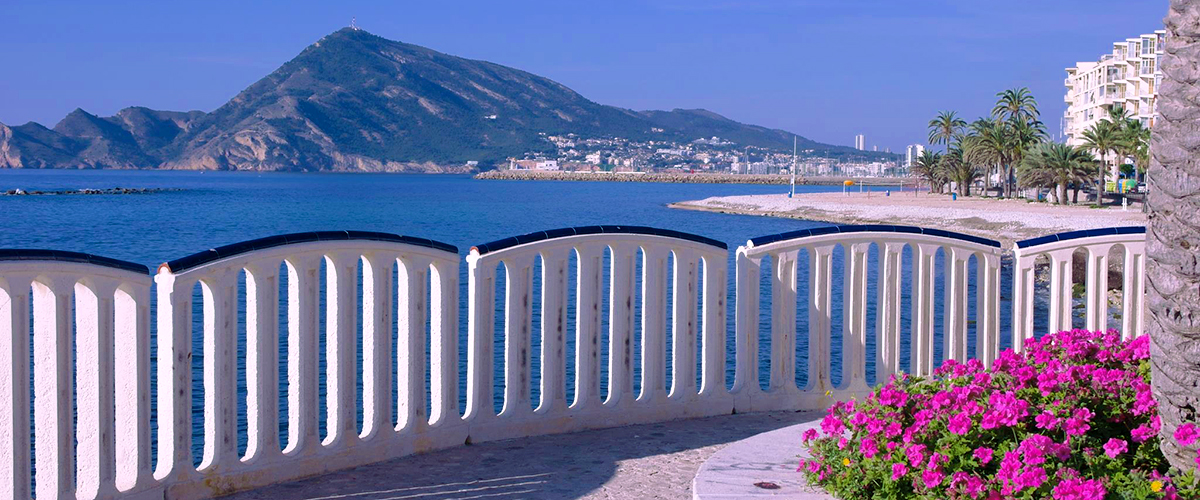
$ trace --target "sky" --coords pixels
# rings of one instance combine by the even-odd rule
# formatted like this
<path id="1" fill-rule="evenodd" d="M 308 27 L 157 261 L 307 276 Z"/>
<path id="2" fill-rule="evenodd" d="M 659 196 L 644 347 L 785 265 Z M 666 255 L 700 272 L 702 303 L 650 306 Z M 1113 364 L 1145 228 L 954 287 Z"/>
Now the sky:
<path id="1" fill-rule="evenodd" d="M 1161 28 L 1168 0 L 807 0 L 475 1 L 325 1 L 81 2 L 0 0 L 4 20 L 0 35 L 0 122 L 13 125 L 34 121 L 51 126 L 76 107 L 104 117 L 132 105 L 169 110 L 213 110 L 323 36 L 351 23 L 380 36 L 464 57 L 495 62 L 551 78 L 600 103 L 634 109 L 705 108 L 742 122 L 784 129 L 821 142 L 853 146 L 855 134 L 865 134 L 867 146 L 901 153 L 906 145 L 926 142 L 928 121 L 940 110 L 955 110 L 969 121 L 990 112 L 997 91 L 1025 85 L 1036 96 L 1049 131 L 1057 137 L 1063 110 L 1065 68 L 1111 51 L 1111 43 Z"/>

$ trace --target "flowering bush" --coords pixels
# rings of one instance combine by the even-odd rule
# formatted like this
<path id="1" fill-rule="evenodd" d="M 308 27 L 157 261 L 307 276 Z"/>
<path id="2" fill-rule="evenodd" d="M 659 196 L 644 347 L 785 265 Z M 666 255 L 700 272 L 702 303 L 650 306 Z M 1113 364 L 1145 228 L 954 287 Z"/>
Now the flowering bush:
<path id="1" fill-rule="evenodd" d="M 1072 330 L 1027 341 L 1025 353 L 1005 351 L 989 370 L 975 359 L 963 364 L 948 360 L 927 379 L 902 375 L 893 377 L 862 400 L 835 404 L 820 424 L 821 432 L 811 428 L 803 437 L 814 459 L 799 464 L 808 481 L 843 499 L 892 498 L 954 499 L 1051 498 L 1063 500 L 1170 498 L 1200 498 L 1194 471 L 1171 470 L 1159 448 L 1159 419 L 1149 383 L 1148 338 L 1143 336 L 1126 343 L 1113 330 L 1106 333 Z M 1187 447 L 1200 437 L 1195 425 L 1182 425 L 1174 437 Z"/>

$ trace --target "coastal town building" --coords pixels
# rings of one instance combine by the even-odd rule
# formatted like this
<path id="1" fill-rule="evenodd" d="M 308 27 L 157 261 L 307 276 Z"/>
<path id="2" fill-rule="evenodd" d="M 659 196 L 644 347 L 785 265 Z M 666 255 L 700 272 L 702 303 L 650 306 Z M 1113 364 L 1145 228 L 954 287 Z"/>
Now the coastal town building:
<path id="1" fill-rule="evenodd" d="M 866 149 L 865 146 L 865 136 L 862 134 L 857 134 L 855 137 L 855 149 L 862 151 Z"/>
<path id="2" fill-rule="evenodd" d="M 1081 145 L 1083 141 L 1083 132 L 1099 121 L 1107 117 L 1110 109 L 1117 106 L 1123 108 L 1130 117 L 1138 120 L 1148 128 L 1153 127 L 1157 110 L 1157 92 L 1163 77 L 1158 60 L 1162 53 L 1166 33 L 1163 29 L 1113 43 L 1111 52 L 1101 56 L 1098 61 L 1079 62 L 1073 67 L 1066 68 L 1067 76 L 1064 82 L 1066 89 L 1065 101 L 1068 107 L 1063 116 L 1062 129 L 1066 142 L 1071 145 Z"/>
<path id="3" fill-rule="evenodd" d="M 914 144 L 906 146 L 905 167 L 911 168 L 918 158 L 922 155 L 925 150 L 925 146 L 920 144 Z"/>

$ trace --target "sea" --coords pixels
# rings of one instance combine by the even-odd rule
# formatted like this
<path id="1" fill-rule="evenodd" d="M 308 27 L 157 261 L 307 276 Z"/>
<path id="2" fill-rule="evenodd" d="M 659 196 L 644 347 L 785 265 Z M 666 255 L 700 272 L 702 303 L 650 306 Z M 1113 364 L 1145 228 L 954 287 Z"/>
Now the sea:
<path id="1" fill-rule="evenodd" d="M 674 184 L 628 182 L 516 181 L 477 180 L 465 175 L 268 173 L 191 171 L 31 170 L 0 170 L 0 193 L 13 189 L 38 190 L 153 188 L 165 190 L 148 194 L 0 196 L 0 248 L 33 248 L 78 251 L 146 264 L 152 271 L 160 263 L 225 244 L 279 234 L 323 230 L 370 230 L 422 237 L 456 245 L 464 256 L 472 245 L 539 230 L 588 225 L 641 225 L 695 233 L 729 244 L 727 384 L 733 383 L 734 250 L 752 237 L 826 225 L 815 221 L 673 209 L 667 204 L 716 196 L 787 193 L 788 185 Z M 834 383 L 841 383 L 842 313 L 842 255 L 834 252 L 832 367 Z M 197 333 L 193 347 L 193 382 L 196 461 L 203 446 L 203 344 Z M 760 321 L 760 383 L 767 386 L 770 345 L 770 286 L 765 272 L 762 287 L 764 301 Z M 802 388 L 807 381 L 807 307 L 797 307 L 797 382 Z M 466 265 L 460 266 L 460 409 L 465 405 Z M 875 346 L 876 252 L 872 246 L 868 276 L 868 359 L 872 359 Z M 907 367 L 911 295 L 911 252 L 905 251 L 902 366 Z M 1010 346 L 1011 271 L 1007 265 L 1002 273 L 1001 348 Z M 942 360 L 942 268 L 939 256 L 935 317 L 935 362 Z M 503 399 L 503 326 L 497 325 L 495 390 L 498 411 Z M 538 326 L 534 320 L 533 405 L 539 400 Z M 239 369 L 240 442 L 245 447 L 245 376 Z M 287 435 L 286 366 L 281 366 L 281 438 Z M 567 336 L 567 393 L 573 394 L 574 340 Z M 798 304 L 803 306 L 807 292 L 807 268 L 800 266 Z M 841 191 L 841 186 L 797 186 L 797 193 Z M 972 260 L 969 308 L 974 315 L 974 264 Z M 244 367 L 245 338 L 239 338 L 239 367 Z M 324 413 L 325 387 L 322 365 L 320 406 Z M 607 375 L 607 346 L 601 346 L 603 371 Z M 280 360 L 286 360 L 286 333 L 280 343 Z M 635 356 L 640 352 L 640 322 L 635 337 Z M 200 314 L 195 315 L 194 332 L 202 332 Z M 876 383 L 873 366 L 868 371 L 868 382 Z M 1037 314 L 1045 318 L 1045 305 L 1039 302 Z M 972 353 L 975 324 L 969 324 Z M 244 337 L 244 304 L 239 332 Z M 640 386 L 640 374 L 635 372 L 635 392 Z M 573 332 L 573 316 L 567 330 Z"/>

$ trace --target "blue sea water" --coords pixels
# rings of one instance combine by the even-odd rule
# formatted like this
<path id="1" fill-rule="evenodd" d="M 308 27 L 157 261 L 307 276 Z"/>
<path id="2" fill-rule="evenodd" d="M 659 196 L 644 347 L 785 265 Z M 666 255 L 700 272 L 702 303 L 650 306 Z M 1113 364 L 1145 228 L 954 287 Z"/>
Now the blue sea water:
<path id="1" fill-rule="evenodd" d="M 728 290 L 733 297 L 733 251 L 752 237 L 823 225 L 819 222 L 669 209 L 667 203 L 716 196 L 786 192 L 787 186 L 528 181 L 482 181 L 459 175 L 230 173 L 212 172 L 0 170 L 0 191 L 127 187 L 178 189 L 159 193 L 130 195 L 0 196 L 0 248 L 45 248 L 85 252 L 142 263 L 153 269 L 161 262 L 225 244 L 277 234 L 319 230 L 369 230 L 417 236 L 454 244 L 464 254 L 472 245 L 533 231 L 562 227 L 603 224 L 643 225 L 695 233 L 728 243 L 730 249 Z M 834 382 L 840 381 L 841 323 L 841 252 L 837 252 L 834 265 L 833 360 Z M 202 345 L 197 334 L 193 360 L 196 430 L 202 430 Z M 764 278 L 760 360 L 766 361 L 770 355 L 769 284 Z M 465 374 L 466 279 L 463 265 L 460 296 L 460 373 Z M 1004 347 L 1008 345 L 1010 276 L 1006 269 L 1002 278 L 1001 329 Z M 797 383 L 806 383 L 807 334 L 797 335 Z M 727 383 L 733 382 L 733 299 L 728 300 Z M 868 335 L 874 336 L 875 249 L 870 255 Z M 937 282 L 937 360 L 941 361 L 941 274 Z M 902 324 L 908 332 L 909 279 L 906 269 Z M 803 306 L 807 290 L 807 272 L 800 266 L 798 304 Z M 496 402 L 499 410 L 503 385 L 501 363 L 496 362 Z M 807 307 L 799 307 L 797 332 L 807 332 Z M 801 186 L 799 192 L 837 191 L 840 187 Z M 568 372 L 573 366 L 573 339 L 567 339 Z M 497 361 L 502 360 L 502 328 L 498 328 Z M 460 377 L 460 404 L 465 395 L 465 376 Z M 907 342 L 903 342 L 902 363 L 907 366 Z M 195 457 L 199 457 L 203 439 L 197 437 Z M 568 393 L 573 392 L 573 373 L 568 373 Z M 535 376 L 532 395 L 536 404 L 538 381 Z M 286 428 L 286 402 L 281 400 L 283 421 Z M 972 287 L 970 307 L 973 315 L 975 294 Z M 868 344 L 868 360 L 874 348 L 873 338 Z M 911 254 L 905 252 L 905 267 L 911 263 Z M 760 379 L 767 384 L 765 362 Z M 243 378 L 238 390 L 246 390 Z M 244 412 L 244 396 L 238 404 Z"/>

